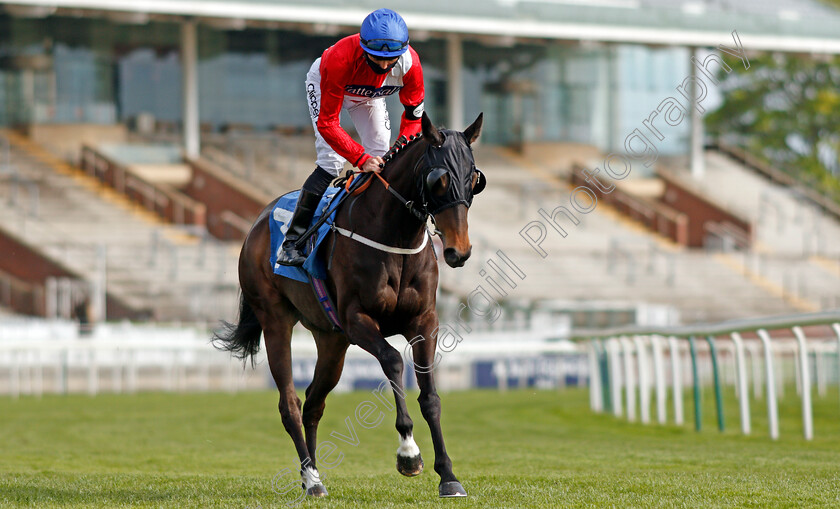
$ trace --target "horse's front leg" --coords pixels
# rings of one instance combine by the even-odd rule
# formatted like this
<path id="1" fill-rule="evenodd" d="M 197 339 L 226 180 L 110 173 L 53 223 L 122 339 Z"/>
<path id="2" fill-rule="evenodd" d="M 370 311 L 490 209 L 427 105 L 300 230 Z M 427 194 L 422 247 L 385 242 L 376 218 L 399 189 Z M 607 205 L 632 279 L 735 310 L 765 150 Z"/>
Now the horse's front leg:
<path id="1" fill-rule="evenodd" d="M 440 423 L 441 409 L 440 399 L 437 393 L 433 373 L 434 368 L 437 337 L 436 332 L 438 325 L 437 311 L 431 310 L 414 319 L 409 325 L 406 336 L 411 343 L 415 371 L 420 394 L 418 399 L 422 414 L 429 426 L 435 452 L 434 470 L 440 475 L 439 496 L 444 497 L 464 497 L 468 494 L 453 473 L 451 460 L 447 453 Z"/>
<path id="2" fill-rule="evenodd" d="M 352 315 L 348 322 L 347 331 L 353 342 L 372 355 L 379 361 L 384 373 L 390 384 L 394 394 L 396 410 L 396 428 L 400 437 L 400 445 L 398 451 L 397 468 L 400 473 L 407 476 L 414 476 L 422 473 L 423 465 L 419 450 L 413 438 L 413 422 L 409 415 L 405 400 L 405 390 L 403 380 L 403 361 L 400 352 L 389 344 L 381 334 L 377 322 L 366 314 L 360 312 Z"/>

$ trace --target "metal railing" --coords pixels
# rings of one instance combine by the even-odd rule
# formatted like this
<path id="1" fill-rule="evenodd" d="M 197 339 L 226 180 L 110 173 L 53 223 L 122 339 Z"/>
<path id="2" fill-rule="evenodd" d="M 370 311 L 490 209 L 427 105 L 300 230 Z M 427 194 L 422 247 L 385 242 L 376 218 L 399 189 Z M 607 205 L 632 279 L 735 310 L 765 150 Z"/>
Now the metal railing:
<path id="1" fill-rule="evenodd" d="M 81 168 L 90 176 L 110 186 L 125 197 L 170 222 L 180 225 L 206 225 L 206 206 L 185 194 L 178 188 L 165 184 L 148 181 L 133 172 L 126 166 L 116 161 L 93 147 L 86 145 L 82 147 Z"/>
<path id="2" fill-rule="evenodd" d="M 695 429 L 699 431 L 702 426 L 699 355 L 701 344 L 698 339 L 705 339 L 707 353 L 711 363 L 711 376 L 714 387 L 718 429 L 724 430 L 721 372 L 721 350 L 729 350 L 715 341 L 722 337 L 730 338 L 742 433 L 751 433 L 746 356 L 752 355 L 754 386 L 759 388 L 758 349 L 753 346 L 758 342 L 763 353 L 763 378 L 766 389 L 769 435 L 774 440 L 779 437 L 777 390 L 784 389 L 784 381 L 780 384 L 775 372 L 775 354 L 793 354 L 796 386 L 801 396 L 803 431 L 806 440 L 813 439 L 813 412 L 811 398 L 811 354 L 814 358 L 815 376 L 820 394 L 824 393 L 827 382 L 826 354 L 837 355 L 837 373 L 840 374 L 840 310 L 824 312 L 676 327 L 631 327 L 607 330 L 575 330 L 572 335 L 574 340 L 590 342 L 590 405 L 594 412 L 610 411 L 617 416 L 627 415 L 628 420 L 636 421 L 636 395 L 638 387 L 641 423 L 650 423 L 651 377 L 655 391 L 658 423 L 663 424 L 667 421 L 665 344 L 670 354 L 670 376 L 675 424 L 683 424 L 683 360 L 686 352 L 690 359 L 693 390 Z M 811 326 L 830 326 L 833 333 L 809 340 L 803 328 Z M 743 338 L 744 333 L 754 333 L 757 338 Z M 776 331 L 774 339 L 768 331 Z M 779 331 L 791 331 L 783 335 Z"/>
<path id="3" fill-rule="evenodd" d="M 41 395 L 47 393 L 128 393 L 153 390 L 186 391 L 265 389 L 273 387 L 263 347 L 257 356 L 256 370 L 243 370 L 243 363 L 226 352 L 216 350 L 208 340 L 212 333 L 203 327 L 120 324 L 98 324 L 87 334 L 81 334 L 76 323 L 62 320 L 16 320 L 0 322 L 0 396 Z M 554 332 L 549 329 L 533 329 L 514 332 L 476 332 L 450 350 L 440 352 L 437 360 L 438 386 L 442 391 L 482 387 L 504 390 L 508 388 L 532 386 L 561 389 L 570 385 L 583 386 L 588 380 L 586 352 L 576 344 L 544 340 Z M 349 349 L 339 390 L 350 390 L 360 381 L 379 383 L 382 379 L 381 367 L 374 357 L 360 349 Z M 317 359 L 317 346 L 308 331 L 296 327 L 290 340 L 296 385 L 306 387 L 311 381 L 312 371 Z M 404 338 L 395 337 L 388 340 L 396 349 L 406 351 Z M 406 354 L 407 369 L 411 360 L 410 354 Z"/>
<path id="4" fill-rule="evenodd" d="M 56 393 L 60 394 L 86 392 L 91 395 L 106 391 L 118 393 L 132 393 L 143 390 L 186 391 L 224 390 L 236 392 L 244 387 L 240 361 L 223 352 L 215 351 L 204 338 L 185 339 L 158 337 L 139 339 L 105 338 L 28 341 L 0 341 L 0 394 L 16 398 L 22 395 L 40 396 L 45 393 Z M 264 373 L 249 376 L 258 380 L 257 387 L 265 388 Z"/>

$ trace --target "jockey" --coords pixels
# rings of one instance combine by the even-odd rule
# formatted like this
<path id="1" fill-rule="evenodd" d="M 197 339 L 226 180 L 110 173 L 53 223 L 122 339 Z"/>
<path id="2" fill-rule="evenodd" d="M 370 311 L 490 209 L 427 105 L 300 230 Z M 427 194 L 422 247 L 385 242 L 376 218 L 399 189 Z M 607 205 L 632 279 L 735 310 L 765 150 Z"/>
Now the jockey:
<path id="1" fill-rule="evenodd" d="M 424 108 L 424 88 L 422 70 L 417 52 L 410 47 L 407 27 L 402 17 L 392 10 L 383 8 L 370 13 L 362 23 L 360 33 L 345 37 L 329 48 L 311 65 L 305 84 L 310 114 L 315 130 L 317 158 L 315 170 L 304 183 L 277 262 L 283 265 L 301 265 L 306 258 L 294 244 L 307 230 L 322 196 L 331 181 L 340 174 L 346 160 L 364 172 L 378 172 L 384 164 L 382 157 L 389 149 L 391 128 L 384 98 L 397 92 L 405 109 L 401 118 L 399 134 L 407 139 L 420 131 L 420 121 Z M 342 108 L 348 112 L 361 139 L 361 144 L 354 141 L 340 125 L 340 115 Z"/>

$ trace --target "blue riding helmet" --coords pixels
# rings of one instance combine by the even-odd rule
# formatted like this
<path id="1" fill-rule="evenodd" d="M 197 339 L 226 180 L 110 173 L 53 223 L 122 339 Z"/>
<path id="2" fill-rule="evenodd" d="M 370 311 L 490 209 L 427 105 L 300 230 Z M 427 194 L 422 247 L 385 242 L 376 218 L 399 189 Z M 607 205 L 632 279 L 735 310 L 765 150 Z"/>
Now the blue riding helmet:
<path id="1" fill-rule="evenodd" d="M 363 50 L 372 55 L 385 58 L 393 58 L 402 55 L 407 49 L 409 39 L 407 27 L 402 17 L 393 10 L 382 8 L 369 14 L 362 23 L 360 31 L 360 44 Z"/>

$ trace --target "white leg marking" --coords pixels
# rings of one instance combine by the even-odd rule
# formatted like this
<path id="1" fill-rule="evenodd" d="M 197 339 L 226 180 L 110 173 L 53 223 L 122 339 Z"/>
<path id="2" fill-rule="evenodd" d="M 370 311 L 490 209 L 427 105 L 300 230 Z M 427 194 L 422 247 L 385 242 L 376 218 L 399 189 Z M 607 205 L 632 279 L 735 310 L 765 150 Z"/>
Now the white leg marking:
<path id="1" fill-rule="evenodd" d="M 306 466 L 308 467 L 304 468 L 301 475 L 302 481 L 306 487 L 306 489 L 310 489 L 314 486 L 322 484 L 318 471 L 314 468 L 310 466 Z"/>
<path id="2" fill-rule="evenodd" d="M 400 439 L 400 445 L 397 451 L 397 455 L 405 457 L 414 457 L 420 454 L 419 448 L 415 442 L 412 434 L 408 434 L 404 440 L 401 436 Z"/>

